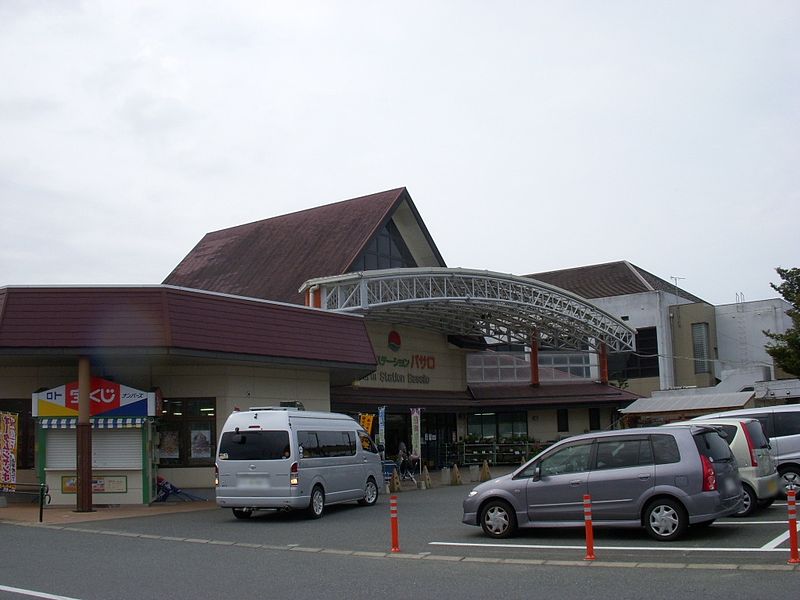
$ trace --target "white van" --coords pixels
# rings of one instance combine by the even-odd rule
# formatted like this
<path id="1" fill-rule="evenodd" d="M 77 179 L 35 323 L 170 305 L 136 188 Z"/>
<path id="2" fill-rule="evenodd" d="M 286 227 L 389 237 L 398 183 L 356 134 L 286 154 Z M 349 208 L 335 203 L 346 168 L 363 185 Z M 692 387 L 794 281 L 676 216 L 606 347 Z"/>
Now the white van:
<path id="1" fill-rule="evenodd" d="M 217 480 L 216 501 L 220 507 L 231 508 L 235 517 L 246 520 L 258 509 L 304 509 L 312 519 L 321 517 L 326 505 L 355 500 L 364 505 L 375 505 L 379 492 L 378 483 L 383 481 L 381 457 L 378 449 L 364 429 L 351 417 L 341 414 L 268 407 L 252 407 L 249 411 L 234 412 L 227 419 L 220 437 L 216 461 Z"/>

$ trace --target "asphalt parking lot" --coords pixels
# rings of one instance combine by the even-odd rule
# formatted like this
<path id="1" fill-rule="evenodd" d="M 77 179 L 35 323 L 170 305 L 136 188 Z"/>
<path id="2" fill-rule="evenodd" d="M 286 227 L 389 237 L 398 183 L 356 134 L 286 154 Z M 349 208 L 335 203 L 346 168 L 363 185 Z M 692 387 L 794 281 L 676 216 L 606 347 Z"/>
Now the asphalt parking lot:
<path id="1" fill-rule="evenodd" d="M 76 526 L 79 530 L 221 545 L 257 545 L 276 549 L 392 557 L 388 496 L 383 493 L 374 507 L 362 507 L 354 503 L 328 507 L 322 519 L 310 520 L 300 513 L 263 512 L 248 520 L 237 520 L 228 509 L 199 510 L 139 518 L 126 518 L 87 523 Z M 501 542 L 484 537 L 480 528 L 461 524 L 461 502 L 472 486 L 467 485 L 445 486 L 427 490 L 409 490 L 398 493 L 400 554 L 404 557 L 493 562 L 520 561 L 553 564 L 586 564 L 584 528 L 523 530 L 515 537 Z M 728 568 L 797 569 L 786 563 L 790 557 L 786 501 L 777 501 L 774 505 L 743 519 L 723 519 L 706 528 L 692 529 L 680 540 L 668 543 L 651 540 L 643 529 L 595 528 L 594 552 L 597 561 L 622 566 L 642 566 L 672 568 Z"/>

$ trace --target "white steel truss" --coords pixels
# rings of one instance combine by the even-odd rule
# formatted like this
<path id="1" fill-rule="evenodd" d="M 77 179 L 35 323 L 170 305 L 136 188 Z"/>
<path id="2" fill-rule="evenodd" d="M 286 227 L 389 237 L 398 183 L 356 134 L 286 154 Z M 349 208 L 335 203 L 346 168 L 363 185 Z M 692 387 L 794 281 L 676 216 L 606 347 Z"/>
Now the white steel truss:
<path id="1" fill-rule="evenodd" d="M 324 310 L 366 315 L 372 318 L 437 331 L 448 335 L 481 336 L 503 343 L 530 345 L 532 331 L 536 331 L 542 344 L 556 349 L 599 350 L 604 343 L 609 351 L 634 350 L 634 330 L 584 299 L 567 291 L 532 279 L 486 271 L 440 268 L 412 268 L 367 271 L 305 281 L 299 292 L 309 292 Z"/>

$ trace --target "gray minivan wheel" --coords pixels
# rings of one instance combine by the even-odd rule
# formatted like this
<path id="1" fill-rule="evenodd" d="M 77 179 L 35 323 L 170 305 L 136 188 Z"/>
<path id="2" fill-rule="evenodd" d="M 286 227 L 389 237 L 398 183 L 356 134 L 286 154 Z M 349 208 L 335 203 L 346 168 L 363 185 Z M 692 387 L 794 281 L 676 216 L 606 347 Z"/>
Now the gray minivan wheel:
<path id="1" fill-rule="evenodd" d="M 365 490 L 365 494 L 364 498 L 360 499 L 358 502 L 360 505 L 369 506 L 376 504 L 379 494 L 377 485 L 374 479 L 371 476 L 366 483 Z"/>
<path id="2" fill-rule="evenodd" d="M 755 511 L 758 506 L 757 498 L 754 491 L 747 485 L 743 485 L 743 502 L 742 509 L 733 516 L 738 517 L 743 517 L 751 515 Z"/>
<path id="3" fill-rule="evenodd" d="M 682 505 L 676 501 L 668 498 L 656 499 L 648 505 L 644 514 L 644 526 L 651 537 L 659 541 L 671 541 L 680 537 L 685 531 L 688 525 L 688 518 Z"/>
<path id="4" fill-rule="evenodd" d="M 324 512 L 325 502 L 324 492 L 321 486 L 317 485 L 312 490 L 308 510 L 308 516 L 313 519 L 321 518 Z"/>
<path id="5" fill-rule="evenodd" d="M 516 520 L 516 516 L 512 508 L 507 502 L 498 499 L 489 501 L 483 508 L 480 515 L 480 522 L 482 529 L 487 536 L 498 539 L 509 537 L 515 533 L 517 525 Z"/>
<path id="6" fill-rule="evenodd" d="M 253 512 L 251 509 L 241 508 L 232 508 L 233 515 L 238 519 L 248 519 L 252 516 Z"/>

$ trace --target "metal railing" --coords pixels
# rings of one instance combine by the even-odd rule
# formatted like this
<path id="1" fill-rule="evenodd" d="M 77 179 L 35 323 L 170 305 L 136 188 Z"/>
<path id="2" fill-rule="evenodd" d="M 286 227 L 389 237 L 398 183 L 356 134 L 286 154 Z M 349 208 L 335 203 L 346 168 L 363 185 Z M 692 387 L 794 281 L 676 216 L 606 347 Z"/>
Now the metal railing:
<path id="1" fill-rule="evenodd" d="M 49 492 L 49 486 L 45 483 L 31 484 L 12 482 L 0 482 L 0 494 L 26 494 L 38 496 L 39 512 L 39 523 L 43 522 L 43 509 L 45 504 L 49 504 L 51 500 Z M 18 488 L 24 488 L 22 491 Z M 27 491 L 28 488 L 32 491 Z"/>

